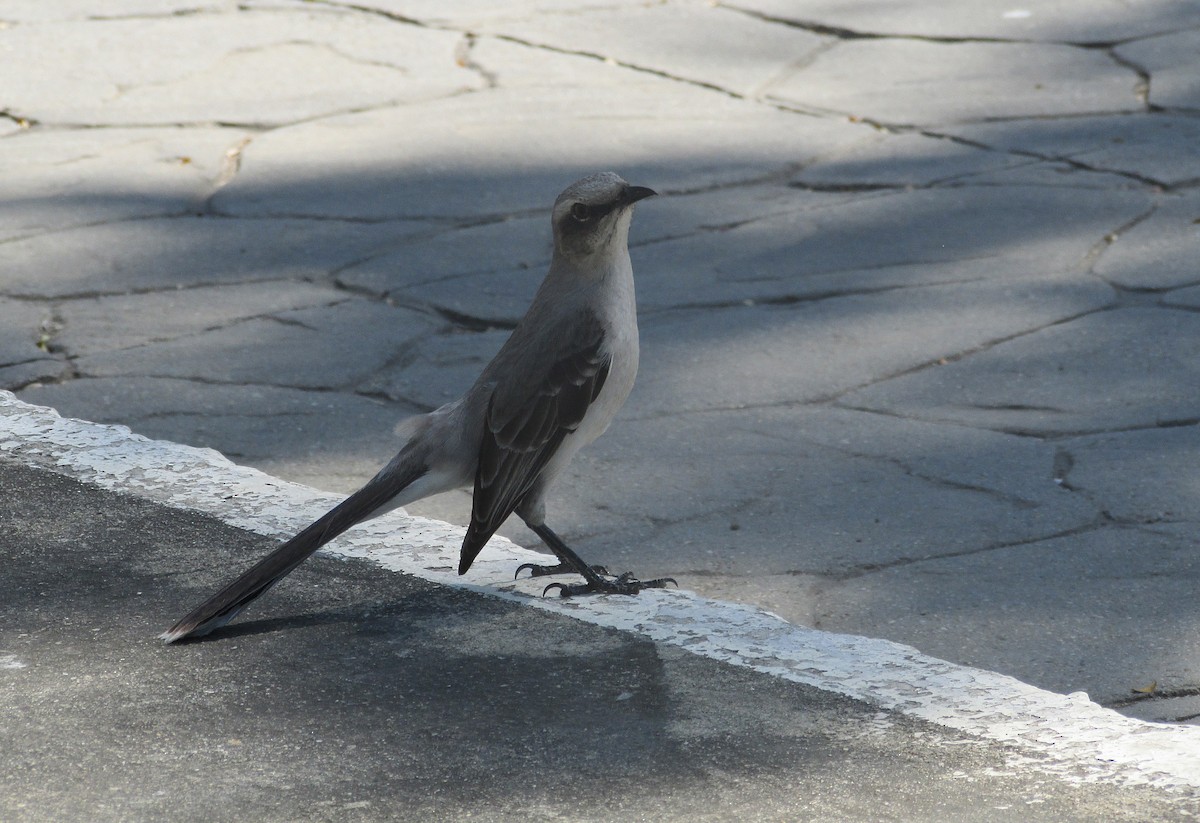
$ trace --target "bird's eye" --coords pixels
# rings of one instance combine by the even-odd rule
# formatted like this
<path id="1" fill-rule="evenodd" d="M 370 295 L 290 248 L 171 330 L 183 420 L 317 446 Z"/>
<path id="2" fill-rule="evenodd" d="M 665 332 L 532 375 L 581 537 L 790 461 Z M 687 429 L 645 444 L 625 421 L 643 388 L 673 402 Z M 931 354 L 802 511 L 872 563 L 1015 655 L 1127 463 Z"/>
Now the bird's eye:
<path id="1" fill-rule="evenodd" d="M 587 222 L 591 217 L 591 211 L 587 205 L 583 203 L 576 203 L 572 205 L 570 213 L 573 218 L 579 222 Z"/>

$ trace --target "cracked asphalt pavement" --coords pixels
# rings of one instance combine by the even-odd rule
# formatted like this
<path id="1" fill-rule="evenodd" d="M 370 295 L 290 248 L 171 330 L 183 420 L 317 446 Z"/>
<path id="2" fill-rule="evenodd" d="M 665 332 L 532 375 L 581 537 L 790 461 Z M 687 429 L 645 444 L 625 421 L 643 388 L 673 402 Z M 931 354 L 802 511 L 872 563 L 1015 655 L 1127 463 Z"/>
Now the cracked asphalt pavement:
<path id="1" fill-rule="evenodd" d="M 798 624 L 900 641 L 943 659 L 997 671 L 1052 691 L 1078 692 L 1140 719 L 1194 724 L 1200 716 L 1200 539 L 1200 247 L 1200 6 L 1167 1 L 1053 0 L 1023 8 L 1007 0 L 850 4 L 827 1 L 493 3 L 134 0 L 120 4 L 11 0 L 0 9 L 0 387 L 73 417 L 124 424 L 147 436 L 217 449 L 239 462 L 326 490 L 351 491 L 394 453 L 396 421 L 459 395 L 519 319 L 550 258 L 549 204 L 568 181 L 609 168 L 664 195 L 640 207 L 631 233 L 643 337 L 642 372 L 629 404 L 606 436 L 579 457 L 551 501 L 553 521 L 591 561 L 676 580 L 702 594 L 763 606 Z M 462 524 L 470 515 L 466 493 L 412 505 L 410 512 Z M 512 523 L 500 533 L 532 547 L 536 537 Z"/>

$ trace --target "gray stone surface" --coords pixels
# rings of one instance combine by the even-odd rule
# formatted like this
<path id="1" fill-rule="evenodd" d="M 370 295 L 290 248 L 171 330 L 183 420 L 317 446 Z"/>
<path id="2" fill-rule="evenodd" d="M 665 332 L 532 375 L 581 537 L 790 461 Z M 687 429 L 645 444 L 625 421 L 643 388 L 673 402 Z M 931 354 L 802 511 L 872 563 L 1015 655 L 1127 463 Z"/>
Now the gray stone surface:
<path id="1" fill-rule="evenodd" d="M 992 346 L 974 356 L 873 385 L 843 397 L 844 404 L 908 417 L 955 422 L 1023 433 L 1058 434 L 1194 423 L 1200 406 L 1197 346 L 1200 342 L 1200 314 L 1166 308 L 1144 307 L 1091 314 Z"/>
<path id="2" fill-rule="evenodd" d="M 1097 275 L 1124 288 L 1155 291 L 1176 289 L 1200 283 L 1200 206 L 1200 193 L 1190 191 L 1176 197 L 1164 197 L 1151 215 L 1117 236 L 1094 268 Z"/>
<path id="3" fill-rule="evenodd" d="M 1152 721 L 1159 719 L 1165 714 L 1177 723 L 1194 725 L 1200 722 L 1200 695 L 1187 693 L 1177 694 L 1164 690 L 1155 689 L 1148 695 L 1143 697 L 1140 693 L 1134 695 L 1122 709 L 1123 713 L 1129 716 Z M 1138 687 L 1143 690 L 1157 685 L 1155 680 Z"/>
<path id="4" fill-rule="evenodd" d="M 797 28 L 777 25 L 717 4 L 665 4 L 661 3 L 586 9 L 574 14 L 538 15 L 485 22 L 481 30 L 573 52 L 597 55 L 628 65 L 647 68 L 678 79 L 711 85 L 747 97 L 756 97 L 797 63 L 809 62 L 834 40 Z"/>
<path id="5" fill-rule="evenodd" d="M 1174 31 L 1166 27 L 1162 31 L 1171 33 L 1122 45 L 1115 50 L 1118 55 L 1136 65 L 1153 78 L 1150 88 L 1149 101 L 1157 106 L 1184 109 L 1194 111 L 1200 107 L 1200 86 L 1196 81 L 1197 69 L 1200 64 L 1200 33 L 1194 23 L 1190 30 Z"/>
<path id="6" fill-rule="evenodd" d="M 1133 6 L 1120 0 L 1055 0 L 1021 5 L 1007 0 L 974 0 L 948 3 L 937 0 L 911 0 L 903 3 L 853 4 L 830 0 L 734 0 L 723 4 L 793 24 L 832 28 L 863 35 L 883 35 L 955 40 L 971 38 L 1077 43 L 1110 43 L 1200 25 L 1200 11 L 1190 4 L 1153 0 Z"/>
<path id="7" fill-rule="evenodd" d="M 46 345 L 53 322 L 50 308 L 38 304 L 4 299 L 0 299 L 0 365 L 11 366 L 49 358 Z"/>
<path id="8" fill-rule="evenodd" d="M 1106 235 L 1151 210 L 1154 200 L 1139 192 L 1118 192 L 1103 198 L 1084 198 L 1075 190 L 1015 184 L 1011 186 L 962 187 L 876 193 L 843 203 L 832 199 L 829 208 L 789 214 L 740 226 L 721 235 L 724 256 L 716 261 L 721 278 L 748 284 L 767 279 L 817 284 L 808 294 L 819 296 L 874 287 L 923 285 L 951 279 L 964 283 L 1084 270 L 1098 242 Z M 1053 223 L 1044 220 L 1045 209 L 1057 214 Z"/>
<path id="9" fill-rule="evenodd" d="M 819 159 L 805 168 L 794 180 L 801 185 L 836 189 L 856 187 L 873 188 L 908 188 L 971 182 L 978 175 L 1021 167 L 1037 161 L 1002 152 L 989 151 L 946 138 L 913 132 L 897 134 L 881 132 L 872 140 Z"/>
<path id="10" fill-rule="evenodd" d="M 446 26 L 464 29 L 473 29 L 497 20 L 536 18 L 542 15 L 562 16 L 580 13 L 579 4 L 573 0 L 518 0 L 501 6 L 487 0 L 464 0 L 450 4 L 435 0 L 362 0 L 354 4 L 360 7 L 376 10 L 386 14 L 399 15 L 433 26 Z M 605 0 L 602 7 L 636 9 L 646 5 L 644 0 Z"/>
<path id="11" fill-rule="evenodd" d="M 647 575 L 697 572 L 701 576 L 715 572 L 736 576 L 779 575 L 855 576 L 873 569 L 1034 539 L 1087 525 L 1100 517 L 1095 506 L 1054 486 L 1049 469 L 1050 449 L 1007 474 L 1011 485 L 1021 484 L 1020 493 L 1009 492 L 986 476 L 960 480 L 961 473 L 930 470 L 893 442 L 885 453 L 858 452 L 855 444 L 822 445 L 804 436 L 807 427 L 828 427 L 822 416 L 775 411 L 756 427 L 764 432 L 735 430 L 737 415 L 729 413 L 684 416 L 669 444 L 705 443 L 683 475 L 670 463 L 650 460 L 604 484 L 589 480 L 619 457 L 600 447 L 576 471 L 561 493 L 564 519 L 577 524 L 590 557 Z M 997 445 L 971 450 L 967 443 L 941 442 L 941 448 L 962 463 L 991 460 L 989 467 L 995 472 Z M 651 423 L 631 422 L 625 426 L 628 444 L 647 453 L 663 435 Z M 903 436 L 895 425 L 885 435 L 889 440 Z M 586 500 L 591 511 L 579 511 L 578 500 Z M 745 464 L 754 464 L 755 474 L 746 477 Z M 710 535 L 698 542 L 694 534 Z"/>
<path id="12" fill-rule="evenodd" d="M 1142 107 L 1135 93 L 1137 74 L 1100 52 L 1050 44 L 971 42 L 947 43 L 900 39 L 857 39 L 844 41 L 770 87 L 769 96 L 813 110 L 838 113 L 892 125 L 931 125 L 987 119 L 1134 111 Z M 888 83 L 861 83 L 859 74 L 866 65 L 878 76 L 887 76 Z"/>
<path id="13" fill-rule="evenodd" d="M 336 389 L 355 385 L 399 357 L 412 342 L 431 333 L 438 326 L 423 314 L 366 301 L 349 301 L 335 305 L 270 314 L 153 345 L 80 357 L 74 361 L 81 376 L 112 377 L 132 371 L 142 376 L 187 377 L 205 382 L 262 384 L 307 388 Z"/>
<path id="14" fill-rule="evenodd" d="M 506 328 L 479 332 L 453 331 L 421 339 L 403 359 L 375 373 L 360 389 L 370 394 L 382 394 L 390 399 L 406 401 L 426 410 L 431 410 L 454 400 L 470 387 L 510 334 Z"/>
<path id="15" fill-rule="evenodd" d="M 193 127 L 42 130 L 21 119 L 26 125 L 5 136 L 0 166 L 5 182 L 5 196 L 0 199 L 0 241 L 73 227 L 115 223 L 120 220 L 202 212 L 214 186 L 236 170 L 236 155 L 247 134 L 244 130 L 228 128 Z"/>
<path id="16" fill-rule="evenodd" d="M 1015 152 L 1035 158 L 1059 159 L 1084 168 L 1115 172 L 1152 181 L 1165 186 L 1172 186 L 1200 180 L 1200 121 L 1193 117 L 1154 112 L 1103 116 L 974 124 L 948 127 L 944 131 L 959 138 L 1006 152 Z"/>
<path id="17" fill-rule="evenodd" d="M 1192 597 L 1200 577 L 1196 537 L 1164 536 L 1141 528 L 1098 528 L 1055 539 L 1000 548 L 977 555 L 942 558 L 884 569 L 864 581 L 825 582 L 814 609 L 821 627 L 854 633 L 879 620 L 890 621 L 931 651 L 950 650 L 965 663 L 999 660 L 1001 668 L 1026 682 L 1064 693 L 1083 690 L 1100 703 L 1121 703 L 1136 689 L 1156 681 L 1165 689 L 1191 688 L 1200 674 L 1200 617 L 1193 609 L 1162 610 L 1158 605 L 1159 597 L 1182 603 Z M 911 609 L 911 603 L 930 604 L 933 591 L 938 605 Z"/>
<path id="18" fill-rule="evenodd" d="M 545 216 L 502 220 L 481 225 L 430 231 L 418 236 L 396 249 L 345 267 L 336 274 L 336 282 L 348 288 L 369 291 L 378 296 L 405 299 L 414 301 L 427 300 L 426 287 L 441 282 L 453 283 L 471 275 L 483 275 L 488 279 L 498 279 L 495 273 L 512 269 L 528 269 L 536 276 L 542 275 L 551 257 L 553 246 Z M 493 297 L 503 298 L 504 290 Z M 481 254 L 481 249 L 488 249 L 488 254 Z M 528 293 L 523 301 L 528 305 Z"/>
<path id="19" fill-rule="evenodd" d="M 1200 308 L 1200 286 L 1191 286 L 1191 287 L 1174 290 L 1163 296 L 1162 301 L 1165 305 L 1179 306 L 1191 308 Z"/>
<path id="20" fill-rule="evenodd" d="M 403 25 L 383 25 L 364 16 L 332 13 L 315 5 L 284 14 L 246 10 L 238 14 L 164 14 L 121 19 L 43 22 L 0 30 L 0 47 L 6 55 L 6 109 L 39 122 L 66 125 L 149 125 L 233 123 L 254 127 L 296 122 L 364 108 L 456 94 L 483 84 L 479 75 L 455 61 L 454 52 L 461 35 Z M 148 61 L 146 51 L 128 49 L 129 42 L 138 40 L 171 42 L 173 48 L 160 50 Z M 69 61 L 72 71 L 49 74 L 40 70 L 45 60 Z"/>
<path id="21" fill-rule="evenodd" d="M 0 365 L 0 384 L 12 387 L 22 387 L 38 383 L 44 380 L 54 380 L 70 378 L 70 369 L 63 361 L 53 358 L 40 358 L 9 365 Z"/>
<path id="22" fill-rule="evenodd" d="M 132 294 L 63 300 L 56 303 L 56 331 L 52 339 L 55 346 L 81 356 L 156 344 L 209 332 L 218 332 L 238 322 L 263 315 L 277 315 L 292 310 L 339 304 L 348 300 L 344 292 L 302 281 L 285 283 L 272 282 L 246 282 Z M 141 315 L 136 323 L 129 323 L 134 314 Z"/>
<path id="23" fill-rule="evenodd" d="M 493 3 L 140 0 L 122 5 L 18 2 L 0 8 L 0 47 L 11 65 L 0 98 L 0 385 L 79 417 L 127 424 L 143 434 L 212 447 L 284 477 L 346 492 L 393 454 L 397 421 L 450 399 L 467 386 L 522 313 L 549 260 L 549 206 L 575 176 L 608 167 L 663 194 L 638 206 L 631 242 L 642 312 L 643 370 L 628 408 L 553 495 L 554 524 L 589 556 L 645 574 L 676 574 L 685 587 L 769 607 L 796 620 L 908 642 L 937 654 L 1094 695 L 1161 720 L 1183 716 L 1164 697 L 1130 702 L 1121 689 L 1161 677 L 1173 699 L 1198 689 L 1183 591 L 1190 581 L 1198 342 L 1196 30 L 1200 9 L 1189 3 L 1062 0 L 1027 6 L 997 2 L 611 2 L 586 6 L 564 0 Z M 462 523 L 470 500 L 459 492 L 412 507 Z M 1125 559 L 1130 535 L 1154 551 Z M 1131 600 L 1107 609 L 1127 582 Z M 503 533 L 534 542 L 519 523 Z"/>
<path id="24" fill-rule="evenodd" d="M 87 18 L 129 17 L 224 11 L 230 11 L 238 5 L 234 0 L 124 0 L 118 9 L 99 6 L 92 0 L 57 0 L 53 3 L 45 3 L 40 0 L 12 0 L 6 3 L 2 19 L 6 22 L 35 23 L 39 22 L 76 20 Z"/>
<path id="25" fill-rule="evenodd" d="M 1200 447 L 1196 430 L 1194 424 L 1162 428 L 1155 427 L 1137 431 L 1120 431 L 1067 440 L 1061 446 L 1074 462 L 1065 482 L 1082 494 L 1098 501 L 1110 517 L 1127 522 L 1171 525 L 1186 533 L 1190 526 L 1193 534 L 1198 517 L 1195 506 L 1197 489 L 1189 477 Z"/>
<path id="26" fill-rule="evenodd" d="M 856 388 L 1103 307 L 1110 300 L 1107 288 L 1074 277 L 1046 278 L 933 286 L 842 297 L 795 305 L 732 307 L 717 311 L 697 309 L 655 315 L 642 324 L 646 362 L 641 372 L 645 382 L 656 387 L 655 392 L 637 393 L 628 403 L 633 415 L 667 414 L 671 411 L 745 407 L 826 400 Z"/>
<path id="27" fill-rule="evenodd" d="M 6 295 L 30 298 L 88 297 L 261 280 L 314 279 L 383 250 L 414 227 L 403 224 L 363 224 L 305 220 L 233 220 L 191 215 L 107 223 L 28 237 L 5 244 L 5 256 L 0 262 L 0 277 Z"/>
<path id="28" fill-rule="evenodd" d="M 31 384 L 22 393 L 29 401 L 52 407 L 69 416 L 87 416 L 96 421 L 126 425 L 146 436 L 163 439 L 177 438 L 185 430 L 192 445 L 216 449 L 232 459 L 299 482 L 350 493 L 379 468 L 382 457 L 393 453 L 401 445 L 394 432 L 397 422 L 418 409 L 357 394 L 261 385 L 219 384 L 173 378 L 124 376 L 113 378 L 82 378 Z"/>
<path id="29" fill-rule="evenodd" d="M 474 218 L 547 211 L 546 190 L 558 192 L 567 182 L 594 169 L 599 158 L 631 179 L 653 179 L 664 193 L 709 188 L 758 179 L 868 134 L 866 127 L 783 112 L 625 68 L 488 39 L 473 48 L 470 58 L 497 78 L 497 85 L 466 98 L 458 97 L 333 117 L 273 131 L 255 139 L 243 152 L 241 173 L 212 200 L 219 211 L 234 215 L 299 214 L 375 219 L 409 217 Z M 319 167 L 311 163 L 313 145 L 339 146 Z M 611 119 L 617 132 L 596 128 L 596 111 Z"/>

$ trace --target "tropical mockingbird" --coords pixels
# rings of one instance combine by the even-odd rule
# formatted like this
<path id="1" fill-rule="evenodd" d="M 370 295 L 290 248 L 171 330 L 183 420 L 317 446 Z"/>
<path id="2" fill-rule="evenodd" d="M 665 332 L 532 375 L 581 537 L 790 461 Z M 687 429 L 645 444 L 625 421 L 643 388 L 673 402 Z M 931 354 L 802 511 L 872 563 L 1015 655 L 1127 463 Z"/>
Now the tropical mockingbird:
<path id="1" fill-rule="evenodd" d="M 628 573 L 611 577 L 603 568 L 586 565 L 545 523 L 546 492 L 577 451 L 604 432 L 630 393 L 638 366 L 639 350 L 634 285 L 627 241 L 634 203 L 655 194 L 652 189 L 630 185 L 613 172 L 594 174 L 571 185 L 557 198 L 551 215 L 555 247 L 549 271 L 526 313 L 498 353 L 463 397 L 434 411 L 405 420 L 399 429 L 406 445 L 367 484 L 188 614 L 160 636 L 167 642 L 204 635 L 224 625 L 319 548 L 355 524 L 436 493 L 473 486 L 472 515 L 462 545 L 458 572 L 463 575 L 500 525 L 514 512 L 551 548 L 559 561 L 555 566 L 522 565 L 535 576 L 575 571 L 585 579 L 581 584 L 551 583 L 563 596 L 591 593 L 635 594 L 644 588 L 663 588 L 671 579 L 640 581 Z"/>

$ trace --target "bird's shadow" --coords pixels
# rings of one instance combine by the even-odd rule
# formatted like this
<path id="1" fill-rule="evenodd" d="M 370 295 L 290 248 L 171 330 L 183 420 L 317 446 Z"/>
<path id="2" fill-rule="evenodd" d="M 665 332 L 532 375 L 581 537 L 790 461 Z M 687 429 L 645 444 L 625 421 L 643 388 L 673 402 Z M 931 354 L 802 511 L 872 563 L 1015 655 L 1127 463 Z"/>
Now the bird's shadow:
<path id="1" fill-rule="evenodd" d="M 183 638 L 172 645 L 187 645 L 230 640 L 285 630 L 293 630 L 352 622 L 363 622 L 367 617 L 364 613 L 364 605 L 314 613 L 256 619 L 221 627 L 204 636 Z M 406 611 L 400 601 L 379 607 L 370 608 L 370 618 L 393 615 Z"/>

